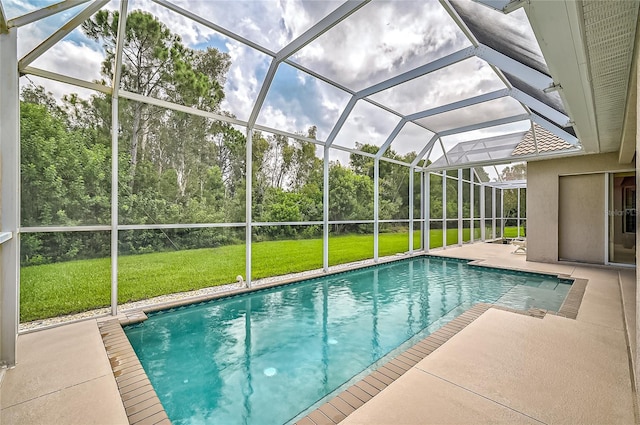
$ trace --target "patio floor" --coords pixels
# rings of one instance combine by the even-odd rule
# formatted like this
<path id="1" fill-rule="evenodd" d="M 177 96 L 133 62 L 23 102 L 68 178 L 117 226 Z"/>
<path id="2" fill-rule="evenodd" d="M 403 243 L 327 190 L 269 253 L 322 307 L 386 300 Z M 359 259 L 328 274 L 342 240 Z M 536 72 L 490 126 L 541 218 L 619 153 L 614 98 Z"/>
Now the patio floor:
<path id="1" fill-rule="evenodd" d="M 631 347 L 635 347 L 635 292 L 635 269 L 621 270 L 564 264 L 548 264 L 527 262 L 524 255 L 511 254 L 513 245 L 475 244 L 449 248 L 431 254 L 483 260 L 484 264 L 527 270 L 560 273 L 589 280 L 576 320 L 550 315 L 541 319 L 494 309 L 488 310 L 344 420 L 343 424 L 448 423 L 501 423 L 634 424 L 635 418 L 625 326 L 630 325 Z M 1 421 L 6 424 L 127 424 L 127 419 L 95 319 L 51 329 L 20 335 L 18 341 L 19 366 L 6 372 L 0 391 Z"/>

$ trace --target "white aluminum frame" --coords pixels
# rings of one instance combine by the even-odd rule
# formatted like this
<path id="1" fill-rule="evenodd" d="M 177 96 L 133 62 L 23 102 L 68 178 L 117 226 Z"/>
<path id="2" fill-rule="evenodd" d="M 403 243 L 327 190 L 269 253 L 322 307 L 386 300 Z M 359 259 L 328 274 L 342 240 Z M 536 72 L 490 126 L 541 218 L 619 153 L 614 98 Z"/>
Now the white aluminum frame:
<path id="1" fill-rule="evenodd" d="M 421 251 L 430 251 L 430 221 L 440 221 L 430 217 L 430 168 L 419 166 L 420 161 L 429 159 L 436 142 L 440 144 L 449 168 L 458 170 L 457 178 L 447 176 L 446 169 L 442 169 L 442 214 L 443 248 L 447 248 L 447 179 L 457 179 L 458 201 L 458 245 L 464 244 L 464 220 L 470 220 L 471 241 L 474 241 L 474 186 L 480 184 L 481 239 L 485 240 L 486 220 L 491 220 L 493 239 L 496 235 L 496 191 L 508 187 L 492 184 L 492 217 L 485 217 L 485 183 L 476 182 L 472 172 L 469 181 L 464 180 L 462 168 L 468 168 L 467 164 L 450 164 L 442 137 L 524 120 L 537 124 L 580 149 L 579 141 L 560 127 L 571 124 L 569 117 L 509 85 L 501 71 L 509 72 L 542 90 L 554 84 L 552 78 L 526 66 L 478 42 L 446 0 L 441 3 L 473 45 L 358 91 L 354 91 L 293 61 L 291 56 L 368 4 L 370 0 L 348 0 L 287 45 L 275 52 L 165 0 L 152 0 L 157 4 L 218 32 L 272 58 L 270 65 L 247 121 L 196 109 L 120 89 L 120 75 L 128 1 L 122 0 L 120 4 L 120 19 L 118 31 L 114 75 L 110 86 L 67 76 L 31 66 L 32 62 L 107 4 L 108 0 L 67 0 L 8 20 L 0 0 L 0 67 L 3 77 L 0 81 L 0 121 L 2 142 L 2 228 L 0 234 L 2 249 L 2 295 L 0 364 L 15 364 L 15 336 L 18 330 L 19 258 L 20 233 L 109 231 L 111 238 L 111 315 L 118 314 L 118 232 L 125 230 L 196 228 L 245 228 L 245 280 L 250 287 L 252 283 L 252 233 L 254 227 L 291 225 L 302 226 L 323 224 L 323 270 L 329 271 L 329 234 L 331 224 L 373 224 L 374 241 L 373 260 L 379 261 L 379 223 L 409 223 L 409 253 L 413 253 L 415 216 L 414 203 L 415 172 L 419 172 L 421 200 L 420 207 Z M 208 223 L 118 224 L 118 103 L 121 98 L 205 117 L 240 126 L 246 130 L 246 215 L 243 223 Z M 112 129 L 111 145 L 112 160 L 111 217 L 108 225 L 20 227 L 19 112 L 18 78 L 20 73 L 36 76 L 105 94 L 111 97 Z M 254 222 L 252 215 L 252 139 L 255 129 L 323 146 L 323 221 L 279 222 Z M 285 63 L 350 95 L 348 102 L 325 141 L 313 139 L 256 123 L 280 63 Z M 370 98 L 376 94 L 472 57 L 477 57 L 487 62 L 505 84 L 505 88 L 425 110 L 405 115 Z M 374 158 L 374 220 L 329 221 L 329 161 L 331 148 Z M 375 154 L 335 144 L 335 140 L 358 101 L 364 101 L 398 117 L 398 123 Z M 507 96 L 517 99 L 525 109 L 526 113 L 459 127 L 437 133 L 417 121 L 423 118 L 498 99 Z M 380 186 L 380 161 L 406 166 L 409 172 L 409 219 L 381 220 L 379 216 Z M 17 29 L 84 3 L 88 5 L 45 40 L 19 60 L 17 56 Z M 410 164 L 383 156 L 409 121 L 433 133 Z M 470 184 L 471 215 L 465 219 L 463 212 L 463 189 L 465 181 Z M 520 224 L 520 198 L 518 194 L 518 232 Z M 532 108 L 542 112 L 548 119 L 533 113 Z M 501 222 L 504 231 L 504 218 L 502 213 Z M 565 156 L 572 153 L 551 154 Z"/>
<path id="2" fill-rule="evenodd" d="M 64 0 L 58 3 L 44 7 L 9 20 L 6 24 L 8 28 L 24 26 L 42 19 L 69 9 L 90 1 L 91 0 Z"/>
<path id="3" fill-rule="evenodd" d="M 414 201 L 413 197 L 414 189 L 414 175 L 415 171 L 414 167 L 410 167 L 409 172 L 409 186 L 408 190 L 409 208 L 409 242 L 408 251 L 411 255 L 414 251 L 413 245 L 414 237 Z"/>
<path id="4" fill-rule="evenodd" d="M 458 246 L 462 246 L 463 242 L 463 207 L 462 209 L 463 203 L 463 169 L 458 169 L 457 193 L 458 211 Z"/>
<path id="5" fill-rule="evenodd" d="M 0 137 L 2 152 L 0 156 L 1 176 L 0 196 L 2 200 L 1 207 L 0 230 L 4 236 L 1 251 L 2 270 L 0 276 L 0 366 L 13 367 L 16 362 L 16 346 L 19 318 L 19 285 L 20 243 L 19 226 L 21 201 L 20 196 L 20 131 L 19 94 L 17 48 L 17 29 L 10 28 L 0 34 L 0 99 Z M 4 10 L 0 19 L 4 22 Z"/>

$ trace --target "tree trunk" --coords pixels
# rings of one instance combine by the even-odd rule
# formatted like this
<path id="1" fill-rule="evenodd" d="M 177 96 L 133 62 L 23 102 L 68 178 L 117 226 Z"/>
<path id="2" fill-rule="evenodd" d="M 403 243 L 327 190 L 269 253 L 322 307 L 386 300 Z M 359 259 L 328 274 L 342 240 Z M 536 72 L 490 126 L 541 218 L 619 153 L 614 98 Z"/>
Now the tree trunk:
<path id="1" fill-rule="evenodd" d="M 133 190 L 136 171 L 137 159 L 138 143 L 138 139 L 140 131 L 141 111 L 141 105 L 137 102 L 134 107 L 134 112 L 132 133 L 131 137 L 130 156 L 131 166 L 130 171 L 131 179 L 130 186 Z"/>

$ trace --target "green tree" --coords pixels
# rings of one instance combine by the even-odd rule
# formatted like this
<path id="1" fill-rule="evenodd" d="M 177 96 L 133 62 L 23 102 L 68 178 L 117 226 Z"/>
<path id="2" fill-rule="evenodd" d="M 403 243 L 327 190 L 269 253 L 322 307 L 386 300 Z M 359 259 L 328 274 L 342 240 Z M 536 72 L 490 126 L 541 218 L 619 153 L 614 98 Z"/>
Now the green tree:
<path id="1" fill-rule="evenodd" d="M 527 163 L 519 163 L 511 166 L 507 166 L 502 170 L 501 174 L 501 178 L 503 181 L 520 180 L 526 180 L 527 172 Z"/>
<path id="2" fill-rule="evenodd" d="M 373 182 L 367 175 L 359 175 L 349 168 L 341 166 L 338 162 L 330 165 L 329 174 L 329 221 L 358 220 L 373 219 Z M 335 231 L 338 232 L 349 229 L 357 228 L 357 226 L 345 225 L 335 225 Z"/>
<path id="3" fill-rule="evenodd" d="M 217 111 L 224 96 L 223 87 L 225 75 L 230 64 L 229 56 L 211 48 L 199 52 L 184 46 L 179 36 L 173 33 L 153 15 L 140 11 L 132 11 L 127 17 L 123 54 L 121 78 L 121 88 L 146 96 L 158 98 L 208 111 Z M 158 164 L 160 175 L 167 166 L 175 169 L 178 189 L 181 196 L 185 196 L 188 183 L 188 170 L 192 169 L 195 144 L 204 142 L 212 127 L 207 125 L 207 119 L 175 111 L 167 112 L 140 102 L 121 102 L 125 111 L 122 115 L 131 117 L 129 132 L 129 152 L 132 177 L 136 172 L 136 164 L 147 157 L 166 164 Z M 115 47 L 119 17 L 118 12 L 101 10 L 83 25 L 83 31 L 91 38 L 102 43 L 106 53 L 102 68 L 103 75 L 111 79 L 113 75 Z M 200 167 L 198 177 L 205 180 L 207 167 Z M 150 134 L 162 126 L 164 120 L 165 125 L 164 132 Z"/>
<path id="4" fill-rule="evenodd" d="M 83 128 L 73 128 L 64 109 L 58 106 L 50 95 L 45 94 L 42 88 L 25 88 L 23 94 L 28 101 L 21 101 L 21 148 L 22 202 L 21 208 L 22 224 L 27 226 L 96 224 L 109 222 L 110 188 L 110 152 L 101 137 L 88 137 Z"/>
<path id="5" fill-rule="evenodd" d="M 69 115 L 73 108 L 67 101 L 60 106 L 52 96 L 40 87 L 24 87 L 20 109 L 21 141 L 21 218 L 23 226 L 106 224 L 110 219 L 110 151 L 105 141 L 102 125 L 95 122 L 82 126 L 83 121 Z M 48 234 L 23 234 L 21 256 L 23 265 L 37 264 L 55 261 L 89 257 L 97 255 L 105 255 L 105 245 L 108 249 L 108 235 L 98 232 L 70 236 L 62 233 Z M 92 98 L 88 103 L 101 104 L 104 99 Z"/>

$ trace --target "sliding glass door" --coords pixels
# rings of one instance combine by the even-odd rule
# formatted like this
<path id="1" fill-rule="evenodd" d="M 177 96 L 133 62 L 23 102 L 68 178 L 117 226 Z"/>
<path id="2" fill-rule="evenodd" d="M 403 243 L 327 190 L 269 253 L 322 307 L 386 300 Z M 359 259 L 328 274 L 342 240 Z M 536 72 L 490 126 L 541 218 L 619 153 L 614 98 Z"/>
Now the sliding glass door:
<path id="1" fill-rule="evenodd" d="M 610 174 L 609 181 L 609 201 L 608 216 L 609 240 L 608 259 L 609 263 L 624 264 L 636 264 L 636 181 L 635 172 L 620 173 Z"/>

